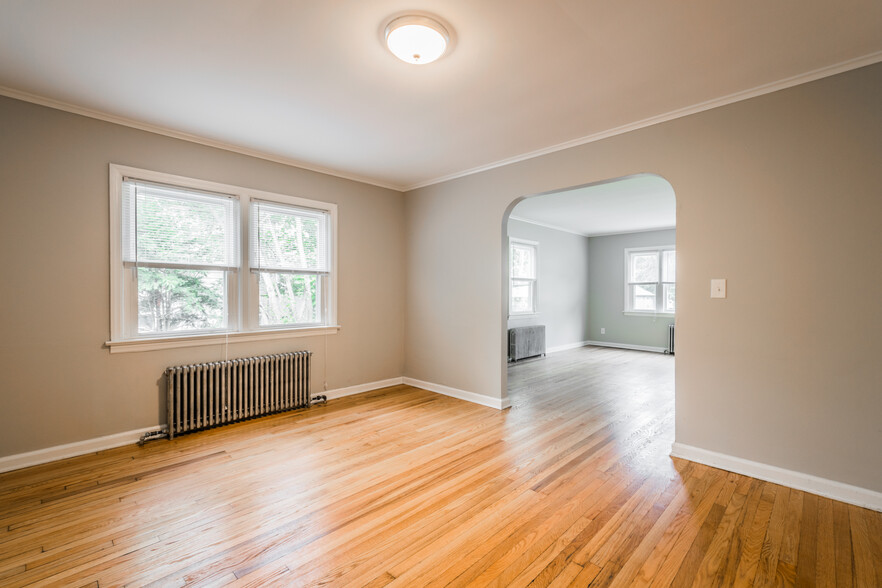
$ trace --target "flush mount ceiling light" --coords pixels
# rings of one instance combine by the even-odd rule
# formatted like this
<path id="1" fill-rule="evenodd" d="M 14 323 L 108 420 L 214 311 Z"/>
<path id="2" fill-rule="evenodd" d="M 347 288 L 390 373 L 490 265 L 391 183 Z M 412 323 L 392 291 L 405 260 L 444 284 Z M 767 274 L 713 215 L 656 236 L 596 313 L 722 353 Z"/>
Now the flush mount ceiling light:
<path id="1" fill-rule="evenodd" d="M 389 23 L 385 30 L 385 38 L 388 48 L 396 57 L 408 63 L 421 65 L 433 62 L 444 54 L 451 38 L 443 25 L 430 17 L 410 15 L 396 18 Z"/>

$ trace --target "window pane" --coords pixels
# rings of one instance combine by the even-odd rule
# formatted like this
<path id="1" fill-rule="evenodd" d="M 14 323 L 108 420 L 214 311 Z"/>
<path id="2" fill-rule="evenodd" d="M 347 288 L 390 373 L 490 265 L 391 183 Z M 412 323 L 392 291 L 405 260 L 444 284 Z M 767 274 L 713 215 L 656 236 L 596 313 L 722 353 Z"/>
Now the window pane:
<path id="1" fill-rule="evenodd" d="M 319 276 L 264 272 L 259 272 L 259 326 L 314 324 L 321 322 L 320 302 L 321 297 Z"/>
<path id="2" fill-rule="evenodd" d="M 529 245 L 517 244 L 512 244 L 511 249 L 511 278 L 526 278 L 535 279 L 535 248 Z"/>
<path id="3" fill-rule="evenodd" d="M 328 250 L 328 217 L 326 213 L 302 209 L 279 204 L 257 201 L 252 204 L 251 213 L 251 267 L 271 270 L 293 270 L 315 272 L 329 271 Z"/>
<path id="4" fill-rule="evenodd" d="M 632 253 L 630 257 L 630 271 L 629 282 L 657 282 L 659 273 L 658 262 L 658 255 L 655 251 L 648 253 Z"/>
<path id="5" fill-rule="evenodd" d="M 650 285 L 631 285 L 632 309 L 638 311 L 656 311 L 656 298 L 657 286 L 654 284 Z"/>
<path id="6" fill-rule="evenodd" d="M 225 328 L 226 287 L 225 286 L 225 271 L 208 271 L 142 267 L 137 269 L 138 295 L 138 333 L 143 334 L 162 333 Z"/>
<path id="7" fill-rule="evenodd" d="M 127 216 L 124 222 L 124 261 L 203 265 L 230 267 L 239 266 L 239 247 L 238 202 L 231 198 L 190 193 L 183 189 L 164 188 L 138 184 L 130 184 L 123 187 L 129 199 L 132 191 L 136 192 L 134 212 L 130 203 L 123 205 Z"/>
<path id="8" fill-rule="evenodd" d="M 512 280 L 511 287 L 511 294 L 512 299 L 510 313 L 529 313 L 534 311 L 533 292 L 533 282 L 522 280 Z"/>
<path id="9" fill-rule="evenodd" d="M 675 284 L 665 284 L 663 287 L 663 294 L 664 312 L 675 312 Z"/>
<path id="10" fill-rule="evenodd" d="M 662 253 L 663 259 L 662 282 L 675 282 L 675 275 L 676 255 L 674 250 L 667 250 Z"/>

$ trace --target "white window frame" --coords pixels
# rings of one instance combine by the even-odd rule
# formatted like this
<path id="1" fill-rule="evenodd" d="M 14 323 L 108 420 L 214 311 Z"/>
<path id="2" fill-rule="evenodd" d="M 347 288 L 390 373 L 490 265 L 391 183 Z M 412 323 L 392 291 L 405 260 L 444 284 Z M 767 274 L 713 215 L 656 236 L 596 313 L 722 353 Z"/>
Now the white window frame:
<path id="1" fill-rule="evenodd" d="M 664 311 L 663 307 L 664 285 L 675 285 L 676 281 L 663 281 L 662 254 L 666 251 L 676 251 L 676 245 L 666 245 L 662 246 L 644 247 L 624 248 L 624 275 L 623 279 L 624 293 L 624 310 L 623 314 L 633 316 L 674 316 L 675 313 Z M 630 260 L 633 253 L 645 254 L 650 252 L 655 252 L 658 258 L 658 280 L 654 282 L 630 282 Z M 637 310 L 632 307 L 631 292 L 631 286 L 641 284 L 656 285 L 656 310 Z"/>
<path id="2" fill-rule="evenodd" d="M 104 344 L 114 353 L 207 345 L 223 343 L 335 334 L 341 329 L 337 323 L 337 205 L 330 203 L 120 165 L 109 164 L 110 253 L 110 308 L 111 338 Z M 122 185 L 125 177 L 183 188 L 229 195 L 239 200 L 240 226 L 240 264 L 238 270 L 227 271 L 227 283 L 228 325 L 226 330 L 190 331 L 178 335 L 165 334 L 161 336 L 137 334 L 137 297 L 134 293 L 136 268 L 126 267 L 122 259 Z M 249 220 L 251 200 L 259 200 L 322 211 L 328 213 L 330 237 L 328 242 L 331 267 L 321 286 L 323 322 L 319 325 L 297 326 L 259 326 L 259 287 L 257 274 L 249 269 Z"/>
<path id="3" fill-rule="evenodd" d="M 539 242 L 519 238 L 509 237 L 509 317 L 524 317 L 539 314 Z M 534 259 L 535 277 L 531 279 L 529 278 L 515 278 L 511 275 L 512 247 L 515 244 L 531 247 L 534 251 Z M 513 286 L 516 279 L 521 281 L 526 280 L 531 280 L 533 308 L 529 311 L 523 312 L 513 312 Z"/>

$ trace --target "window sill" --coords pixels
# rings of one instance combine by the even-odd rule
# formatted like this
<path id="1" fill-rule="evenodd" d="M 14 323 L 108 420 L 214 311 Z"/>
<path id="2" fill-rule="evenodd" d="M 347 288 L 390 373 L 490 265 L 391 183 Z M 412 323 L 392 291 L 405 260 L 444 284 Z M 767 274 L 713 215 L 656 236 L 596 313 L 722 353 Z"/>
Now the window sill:
<path id="1" fill-rule="evenodd" d="M 253 332 L 240 332 L 157 338 L 148 338 L 119 341 L 108 341 L 104 343 L 112 354 L 119 353 L 140 352 L 187 347 L 217 345 L 228 343 L 237 343 L 316 336 L 331 335 L 335 334 L 342 328 L 338 325 L 332 326 L 306 327 L 293 329 L 284 329 Z"/>
<path id="2" fill-rule="evenodd" d="M 532 312 L 528 313 L 523 313 L 509 314 L 508 318 L 511 319 L 525 318 L 529 318 L 535 316 L 539 314 L 538 312 Z"/>
<path id="3" fill-rule="evenodd" d="M 673 318 L 675 315 L 675 313 L 662 312 L 648 311 L 623 311 L 623 315 L 628 316 L 660 317 L 668 317 Z"/>

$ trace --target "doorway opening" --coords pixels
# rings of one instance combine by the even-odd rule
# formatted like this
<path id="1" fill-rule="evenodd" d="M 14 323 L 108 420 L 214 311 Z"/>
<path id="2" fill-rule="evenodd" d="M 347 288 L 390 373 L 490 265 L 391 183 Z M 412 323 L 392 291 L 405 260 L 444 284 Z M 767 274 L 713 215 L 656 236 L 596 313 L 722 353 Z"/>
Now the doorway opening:
<path id="1" fill-rule="evenodd" d="M 671 184 L 656 174 L 639 174 L 518 199 L 510 206 L 504 222 L 506 242 L 503 248 L 505 328 L 506 394 L 513 406 L 535 404 L 537 395 L 562 398 L 574 394 L 607 398 L 614 390 L 638 403 L 651 396 L 659 404 L 669 405 L 672 419 L 673 407 L 676 299 L 676 198 Z"/>

